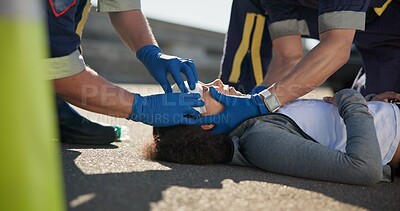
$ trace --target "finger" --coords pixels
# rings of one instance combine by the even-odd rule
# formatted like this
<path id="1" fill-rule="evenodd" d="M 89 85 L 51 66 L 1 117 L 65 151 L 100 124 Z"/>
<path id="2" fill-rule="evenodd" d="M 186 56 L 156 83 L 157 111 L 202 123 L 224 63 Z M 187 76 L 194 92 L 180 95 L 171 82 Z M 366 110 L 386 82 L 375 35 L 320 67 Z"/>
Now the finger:
<path id="1" fill-rule="evenodd" d="M 379 94 L 375 96 L 377 98 L 381 100 L 382 98 L 382 100 L 385 99 L 390 99 L 392 95 L 391 94 L 390 92 L 386 92 Z"/>
<path id="2" fill-rule="evenodd" d="M 324 96 L 326 97 L 323 97 L 323 100 L 328 103 L 331 103 L 332 101 L 332 97 L 328 96 Z"/>
<path id="3" fill-rule="evenodd" d="M 400 98 L 400 94 L 393 92 L 385 92 L 384 95 L 386 97 L 383 97 L 391 100 L 397 99 L 398 101 Z"/>
<path id="4" fill-rule="evenodd" d="M 186 101 L 187 100 L 195 99 L 196 100 L 201 98 L 201 95 L 198 93 L 189 93 L 191 94 L 187 93 L 181 93 L 180 95 L 184 97 L 182 98 Z"/>
<path id="5" fill-rule="evenodd" d="M 163 80 L 160 80 L 159 82 L 161 86 L 165 93 L 172 93 L 172 89 L 170 84 L 167 79 Z"/>
<path id="6" fill-rule="evenodd" d="M 181 70 L 186 76 L 190 89 L 193 90 L 195 89 L 197 81 L 195 79 L 195 75 L 194 77 L 195 71 L 194 73 L 190 66 L 185 63 L 184 63 L 181 69 Z"/>
<path id="7" fill-rule="evenodd" d="M 398 93 L 396 93 L 395 98 L 398 100 L 400 100 L 400 94 Z"/>
<path id="8" fill-rule="evenodd" d="M 325 97 L 323 97 L 323 100 L 328 103 L 335 105 L 336 105 L 336 99 L 333 97 L 329 97 L 331 96 L 327 97 L 329 96 Z"/>
<path id="9" fill-rule="evenodd" d="M 189 60 L 185 62 L 186 65 L 190 67 L 191 71 L 193 74 L 195 82 L 196 84 L 198 81 L 198 76 L 196 68 L 193 60 L 189 59 L 187 59 Z"/>
<path id="10" fill-rule="evenodd" d="M 379 94 L 372 98 L 371 101 L 381 101 L 386 102 L 394 100 L 398 100 L 399 94 L 398 94 L 394 92 L 385 92 L 380 94 Z"/>
<path id="11" fill-rule="evenodd" d="M 213 98 L 219 102 L 225 105 L 227 104 L 227 97 L 219 92 L 213 87 L 211 87 L 209 88 L 210 92 L 210 93 L 212 97 Z"/>
<path id="12" fill-rule="evenodd" d="M 183 100 L 179 101 L 184 103 L 184 105 L 187 105 L 195 107 L 200 107 L 205 105 L 204 101 L 201 98 L 200 94 L 196 93 L 191 93 L 193 94 L 188 94 L 185 96 L 183 96 Z"/>
<path id="13" fill-rule="evenodd" d="M 168 85 L 162 86 L 163 89 L 165 93 L 172 93 L 172 89 L 170 84 L 168 82 Z"/>
<path id="14" fill-rule="evenodd" d="M 172 91 L 171 86 L 167 78 L 167 75 L 165 74 L 163 74 L 157 77 L 154 77 L 154 78 L 160 85 L 161 86 L 165 93 L 171 93 Z"/>
<path id="15" fill-rule="evenodd" d="M 183 93 L 187 93 L 188 91 L 185 85 L 181 75 L 180 76 L 180 71 L 175 70 L 179 67 L 172 65 L 168 68 L 170 68 L 170 73 L 175 81 L 179 88 L 182 92 Z"/>
<path id="16" fill-rule="evenodd" d="M 190 107 L 186 109 L 185 108 L 184 113 L 185 115 L 189 115 L 196 119 L 200 117 L 201 115 L 198 111 L 191 107 Z"/>
<path id="17" fill-rule="evenodd" d="M 202 100 L 197 100 L 192 103 L 192 107 L 201 107 L 205 105 L 204 101 Z"/>
<path id="18" fill-rule="evenodd" d="M 191 61 L 187 64 L 191 67 L 193 73 L 194 73 L 195 80 L 196 84 L 198 82 L 198 78 L 197 69 L 196 68 L 193 60 L 189 60 Z"/>

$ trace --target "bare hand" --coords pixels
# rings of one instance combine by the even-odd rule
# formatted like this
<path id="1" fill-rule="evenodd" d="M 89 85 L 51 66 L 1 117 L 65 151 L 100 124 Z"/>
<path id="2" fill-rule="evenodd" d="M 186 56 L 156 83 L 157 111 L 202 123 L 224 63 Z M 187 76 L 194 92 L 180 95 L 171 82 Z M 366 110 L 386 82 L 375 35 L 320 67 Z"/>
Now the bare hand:
<path id="1" fill-rule="evenodd" d="M 331 96 L 325 96 L 327 97 L 323 97 L 323 100 L 326 102 L 334 105 L 337 106 L 336 100 L 335 96 L 329 97 Z"/>
<path id="2" fill-rule="evenodd" d="M 370 100 L 373 101 L 380 101 L 387 102 L 400 101 L 400 94 L 395 92 L 389 91 L 387 92 L 385 92 L 377 95 Z"/>

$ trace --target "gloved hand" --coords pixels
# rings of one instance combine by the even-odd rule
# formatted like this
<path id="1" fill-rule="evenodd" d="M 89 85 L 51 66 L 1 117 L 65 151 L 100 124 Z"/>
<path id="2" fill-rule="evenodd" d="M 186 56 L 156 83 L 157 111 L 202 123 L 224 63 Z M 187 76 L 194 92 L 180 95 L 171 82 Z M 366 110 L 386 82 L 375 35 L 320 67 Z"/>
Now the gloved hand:
<path id="1" fill-rule="evenodd" d="M 198 77 L 195 66 L 193 60 L 189 59 L 184 59 L 177 57 L 168 55 L 161 53 L 160 48 L 154 45 L 147 45 L 138 50 L 136 54 L 137 58 L 145 65 L 148 70 L 158 83 L 162 86 L 163 90 L 167 93 L 172 93 L 171 85 L 167 79 L 168 74 L 171 74 L 180 89 L 183 93 L 187 93 L 188 91 L 181 76 L 181 72 L 185 74 L 190 88 L 191 90 L 195 89 L 195 85 L 198 81 Z"/>
<path id="2" fill-rule="evenodd" d="M 129 118 L 130 120 L 137 121 L 147 124 L 159 127 L 163 127 L 181 124 L 192 125 L 196 123 L 196 118 L 200 117 L 200 113 L 192 107 L 199 107 L 204 106 L 204 102 L 200 98 L 200 94 L 172 93 L 168 93 L 166 94 L 162 94 L 146 96 L 142 96 L 138 94 L 134 94 L 134 102 L 132 106 L 132 113 Z"/>
<path id="3" fill-rule="evenodd" d="M 261 115 L 270 113 L 266 107 L 260 96 L 256 95 L 238 96 L 227 96 L 220 93 L 213 87 L 210 87 L 210 93 L 213 98 L 224 105 L 225 107 L 224 111 L 218 114 L 210 116 L 204 116 L 198 119 L 197 125 L 210 124 L 216 124 L 216 126 L 212 129 L 212 133 L 217 134 L 226 134 L 230 132 L 247 119 Z"/>
<path id="4" fill-rule="evenodd" d="M 268 88 L 268 86 L 264 85 L 260 85 L 255 87 L 248 93 L 251 95 L 258 94 L 262 91 Z"/>

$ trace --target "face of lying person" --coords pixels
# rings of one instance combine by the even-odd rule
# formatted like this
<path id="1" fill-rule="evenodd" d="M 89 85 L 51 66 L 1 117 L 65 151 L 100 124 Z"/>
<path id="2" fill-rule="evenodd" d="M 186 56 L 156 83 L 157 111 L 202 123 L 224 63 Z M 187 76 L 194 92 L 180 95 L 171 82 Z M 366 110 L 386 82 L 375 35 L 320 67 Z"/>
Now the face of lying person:
<path id="1" fill-rule="evenodd" d="M 198 82 L 202 85 L 203 91 L 203 97 L 202 97 L 205 104 L 206 109 L 206 113 L 201 114 L 204 116 L 208 116 L 217 114 L 223 111 L 224 109 L 224 105 L 219 102 L 213 98 L 212 98 L 209 87 L 213 87 L 218 91 L 223 94 L 228 95 L 238 96 L 242 96 L 243 95 L 239 92 L 234 89 L 236 88 L 223 84 L 223 83 L 220 79 L 216 79 L 216 80 L 210 83 L 204 84 L 206 83 Z M 211 129 L 214 125 L 202 125 L 203 129 L 207 130 Z"/>

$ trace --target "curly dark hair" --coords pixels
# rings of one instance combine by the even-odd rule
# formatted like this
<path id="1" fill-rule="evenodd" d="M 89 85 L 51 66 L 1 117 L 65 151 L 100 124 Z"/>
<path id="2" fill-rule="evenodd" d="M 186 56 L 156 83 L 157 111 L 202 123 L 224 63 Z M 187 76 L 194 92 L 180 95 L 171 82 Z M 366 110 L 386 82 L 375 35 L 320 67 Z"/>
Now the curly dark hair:
<path id="1" fill-rule="evenodd" d="M 217 135 L 204 130 L 198 126 L 178 125 L 179 126 L 163 127 L 153 127 L 153 141 L 143 148 L 143 154 L 146 158 L 154 160 L 172 162 L 183 164 L 194 164 L 201 165 L 208 164 L 227 163 L 231 160 L 233 151 L 232 143 L 228 135 Z"/>

